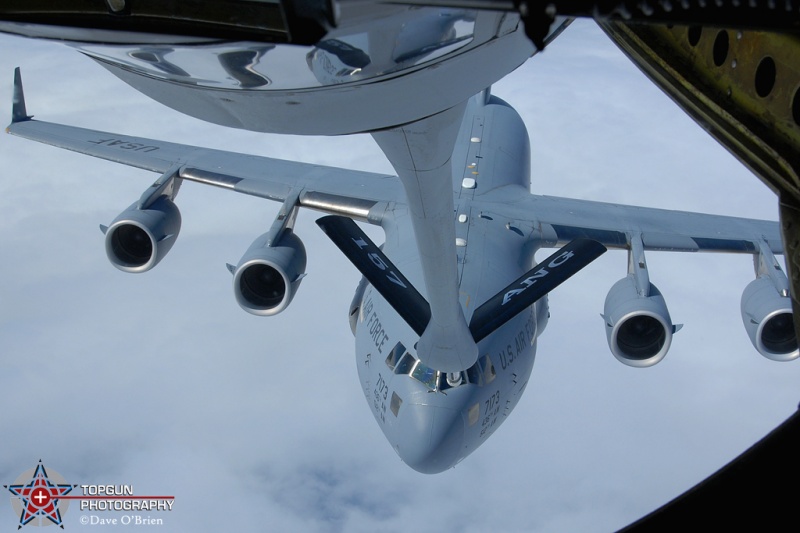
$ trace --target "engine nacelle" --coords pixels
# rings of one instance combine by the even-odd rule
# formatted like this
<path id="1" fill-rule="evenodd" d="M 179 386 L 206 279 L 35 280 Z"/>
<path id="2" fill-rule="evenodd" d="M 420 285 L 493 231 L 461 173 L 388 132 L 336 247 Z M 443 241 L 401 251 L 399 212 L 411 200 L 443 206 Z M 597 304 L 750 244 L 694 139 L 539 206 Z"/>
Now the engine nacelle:
<path id="1" fill-rule="evenodd" d="M 105 231 L 105 247 L 108 258 L 113 265 L 123 271 L 131 273 L 141 273 L 149 270 L 159 263 L 172 247 L 179 233 L 181 225 L 181 215 L 176 205 L 167 196 L 161 196 L 146 209 L 138 209 L 138 203 L 134 203 L 117 217 Z"/>
<path id="2" fill-rule="evenodd" d="M 611 352 L 621 362 L 632 367 L 650 367 L 663 359 L 670 346 L 674 329 L 664 298 L 655 285 L 649 284 L 649 294 L 646 298 L 638 294 L 634 277 L 630 275 L 616 282 L 606 297 L 603 316 L 605 323 L 608 342 Z"/>
<path id="3" fill-rule="evenodd" d="M 270 316 L 283 311 L 290 303 L 305 273 L 306 263 L 306 253 L 302 241 L 289 230 L 285 230 L 277 245 L 267 246 L 268 234 L 264 234 L 255 240 L 241 259 L 234 273 L 234 290 L 237 302 L 245 310 L 258 316 Z"/>
<path id="4" fill-rule="evenodd" d="M 742 294 L 741 305 L 741 316 L 748 335 L 753 345 L 760 354 L 769 359 L 776 361 L 788 361 L 796 359 L 800 353 L 794 323 L 790 298 L 786 296 L 781 296 L 768 276 L 762 276 L 749 283 Z"/>

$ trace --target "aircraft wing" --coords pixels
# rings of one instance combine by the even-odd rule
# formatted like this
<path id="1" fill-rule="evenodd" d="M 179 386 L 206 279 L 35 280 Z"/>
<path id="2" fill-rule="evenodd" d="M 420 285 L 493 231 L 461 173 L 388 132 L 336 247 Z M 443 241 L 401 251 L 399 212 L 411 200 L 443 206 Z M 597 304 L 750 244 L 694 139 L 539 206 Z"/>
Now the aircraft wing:
<path id="1" fill-rule="evenodd" d="M 159 173 L 175 172 L 181 178 L 280 202 L 297 195 L 301 206 L 378 223 L 380 219 L 368 216 L 376 204 L 405 198 L 403 188 L 395 176 L 356 171 L 217 150 L 80 128 L 33 120 L 27 113 L 20 75 L 16 71 L 12 122 L 6 131 L 14 135 L 115 162 Z M 773 253 L 784 253 L 778 224 L 773 222 L 614 204 L 520 193 L 517 187 L 507 186 L 493 191 L 486 196 L 483 208 L 504 217 L 531 224 L 545 242 L 562 245 L 576 238 L 590 238 L 610 248 L 629 249 L 632 236 L 640 235 L 644 250 L 737 252 L 751 254 L 758 251 L 758 243 L 765 242 Z"/>
<path id="2" fill-rule="evenodd" d="M 14 135 L 145 170 L 164 173 L 179 167 L 179 177 L 279 202 L 294 194 L 300 194 L 300 205 L 364 220 L 373 206 L 382 201 L 395 201 L 404 197 L 401 185 L 395 176 L 364 172 L 217 150 L 43 122 L 28 119 L 12 123 L 6 130 Z M 757 252 L 756 242 L 765 241 L 773 253 L 784 253 L 778 224 L 773 222 L 537 195 L 520 195 L 518 190 L 498 191 L 490 201 L 483 204 L 486 210 L 514 220 L 527 222 L 540 231 L 544 241 L 562 245 L 576 238 L 591 238 L 610 248 L 629 248 L 630 235 L 641 234 L 644 250 L 691 251 L 708 251 L 750 253 Z"/>
<path id="3" fill-rule="evenodd" d="M 631 236 L 640 235 L 644 250 L 693 252 L 700 251 L 739 253 L 758 253 L 757 243 L 765 242 L 773 253 L 783 253 L 783 244 L 777 222 L 615 204 L 583 200 L 535 195 L 522 195 L 508 187 L 485 205 L 486 209 L 511 219 L 531 224 L 535 230 L 541 233 L 544 240 L 556 245 L 581 237 L 595 240 L 610 248 L 629 249 Z"/>
<path id="4" fill-rule="evenodd" d="M 14 135 L 145 170 L 164 173 L 179 167 L 179 177 L 282 203 L 292 194 L 300 193 L 300 205 L 366 220 L 370 209 L 378 202 L 405 198 L 402 186 L 395 176 L 364 172 L 217 150 L 74 127 L 27 119 L 11 123 L 6 131 Z M 500 190 L 483 206 L 486 210 L 514 220 L 529 222 L 540 231 L 545 241 L 562 245 L 576 238 L 591 238 L 610 248 L 629 248 L 630 235 L 641 234 L 644 250 L 691 251 L 708 251 L 750 253 L 757 252 L 756 242 L 765 241 L 774 253 L 784 253 L 777 222 L 667 210 L 530 194 L 526 196 L 515 190 Z"/>
<path id="5" fill-rule="evenodd" d="M 179 167 L 178 177 L 263 198 L 282 202 L 293 193 L 300 193 L 300 205 L 319 209 L 336 214 L 346 214 L 364 219 L 370 208 L 379 201 L 401 199 L 405 196 L 396 176 L 378 174 L 223 151 L 62 125 L 32 120 L 13 122 L 6 131 L 14 135 L 99 158 L 163 174 Z"/>
<path id="6" fill-rule="evenodd" d="M 178 177 L 224 188 L 237 192 L 280 202 L 299 194 L 299 205 L 368 221 L 369 210 L 378 202 L 402 200 L 406 196 L 396 176 L 379 174 L 223 151 L 87 129 L 34 120 L 27 115 L 20 76 L 16 73 L 12 122 L 6 129 L 6 133 L 133 167 L 160 173 L 177 172 Z"/>

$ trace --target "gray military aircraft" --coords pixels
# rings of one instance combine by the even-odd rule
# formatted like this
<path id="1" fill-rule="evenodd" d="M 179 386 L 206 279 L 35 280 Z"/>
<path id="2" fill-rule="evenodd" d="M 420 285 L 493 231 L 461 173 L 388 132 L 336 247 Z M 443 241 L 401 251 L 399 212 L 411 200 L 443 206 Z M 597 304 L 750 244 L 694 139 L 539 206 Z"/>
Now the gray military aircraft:
<path id="1" fill-rule="evenodd" d="M 533 367 L 537 339 L 549 320 L 547 293 L 610 247 L 628 251 L 628 274 L 610 289 L 603 314 L 610 350 L 619 361 L 639 368 L 653 365 L 665 357 L 675 330 L 663 297 L 649 278 L 644 252 L 651 250 L 732 252 L 754 255 L 756 279 L 744 289 L 742 319 L 756 349 L 768 359 L 791 360 L 800 354 L 792 325 L 787 280 L 774 256 L 783 252 L 778 225 L 770 222 L 531 195 L 529 140 L 522 120 L 510 106 L 485 89 L 455 108 L 372 134 L 397 171 L 396 177 L 213 150 L 32 120 L 27 110 L 20 75 L 17 71 L 10 134 L 162 174 L 139 198 L 104 229 L 106 252 L 113 265 L 126 272 L 144 272 L 154 267 L 170 250 L 180 231 L 180 215 L 174 201 L 183 181 L 194 181 L 283 203 L 271 229 L 255 240 L 236 266 L 230 266 L 236 299 L 245 310 L 257 315 L 273 315 L 288 307 L 304 276 L 306 252 L 292 225 L 301 206 L 329 213 L 317 222 L 364 275 L 349 309 L 361 385 L 378 424 L 402 460 L 419 472 L 436 473 L 452 467 L 482 444 L 512 412 L 526 387 Z M 381 226 L 386 240 L 379 248 L 354 224 L 353 219 Z M 553 255 L 536 263 L 534 255 L 540 248 L 562 246 Z"/>

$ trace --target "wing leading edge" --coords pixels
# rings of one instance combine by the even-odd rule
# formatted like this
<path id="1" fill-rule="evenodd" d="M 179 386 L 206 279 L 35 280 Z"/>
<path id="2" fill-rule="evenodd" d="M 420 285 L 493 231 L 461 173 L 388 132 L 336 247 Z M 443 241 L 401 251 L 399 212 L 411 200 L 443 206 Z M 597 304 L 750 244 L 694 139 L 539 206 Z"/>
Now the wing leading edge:
<path id="1" fill-rule="evenodd" d="M 177 169 L 177 177 L 274 201 L 282 202 L 299 191 L 299 202 L 301 206 L 380 224 L 380 209 L 372 210 L 377 204 L 404 199 L 404 194 L 396 176 L 358 171 L 191 146 L 34 120 L 27 112 L 20 73 L 18 68 L 15 73 L 14 100 L 12 110 L 12 122 L 5 131 L 16 136 L 133 167 L 163 174 Z"/>
<path id="2" fill-rule="evenodd" d="M 129 166 L 163 174 L 178 168 L 176 177 L 280 202 L 299 192 L 299 205 L 378 224 L 382 210 L 378 204 L 404 200 L 404 192 L 396 176 L 372 173 L 197 147 L 34 120 L 28 115 L 20 73 L 16 70 L 11 122 L 6 131 L 13 135 Z M 784 253 L 779 227 L 776 222 L 614 204 L 523 193 L 515 186 L 505 186 L 483 196 L 482 209 L 531 224 L 545 242 L 561 246 L 577 238 L 590 238 L 609 248 L 630 249 L 631 238 L 639 236 L 645 250 L 684 251 L 708 251 L 755 254 L 763 241 L 773 253 Z"/>
<path id="3" fill-rule="evenodd" d="M 543 240 L 556 246 L 577 238 L 588 238 L 599 242 L 609 248 L 630 249 L 632 239 L 640 238 L 644 251 L 715 252 L 757 254 L 763 243 L 772 253 L 783 254 L 783 246 L 779 223 L 771 221 L 642 207 L 530 194 L 522 195 L 513 185 L 491 192 L 481 208 L 531 225 Z"/>
<path id="4" fill-rule="evenodd" d="M 610 248 L 628 250 L 628 267 L 626 276 L 613 285 L 607 294 L 602 315 L 611 352 L 622 363 L 636 367 L 649 367 L 661 361 L 669 349 L 673 334 L 680 328 L 672 323 L 663 295 L 651 281 L 645 259 L 645 251 L 718 252 L 748 254 L 754 257 L 755 279 L 746 286 L 741 299 L 741 317 L 751 342 L 761 355 L 774 361 L 790 361 L 800 357 L 793 320 L 788 280 L 774 254 L 782 254 L 784 250 L 779 223 L 768 221 L 533 195 L 519 186 L 506 186 L 486 193 L 479 207 L 486 218 L 506 220 L 507 227 L 524 236 L 523 228 L 527 228 L 530 240 L 538 240 L 546 246 L 554 246 L 578 238 L 592 239 Z"/>

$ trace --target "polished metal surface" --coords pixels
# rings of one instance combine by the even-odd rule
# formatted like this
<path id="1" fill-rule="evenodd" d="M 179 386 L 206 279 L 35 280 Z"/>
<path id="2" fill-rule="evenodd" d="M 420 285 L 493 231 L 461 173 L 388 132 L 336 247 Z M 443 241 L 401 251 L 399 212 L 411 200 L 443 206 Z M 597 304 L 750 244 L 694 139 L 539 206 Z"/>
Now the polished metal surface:
<path id="1" fill-rule="evenodd" d="M 515 13 L 460 9 L 444 9 L 380 4 L 358 5 L 342 4 L 341 23 L 313 47 L 253 42 L 223 42 L 189 45 L 101 45 L 94 43 L 71 43 L 133 87 L 161 103 L 192 116 L 221 125 L 255 131 L 279 133 L 335 135 L 379 130 L 414 121 L 457 105 L 495 82 L 528 59 L 535 51 L 524 32 L 519 16 Z M 561 20 L 551 28 L 551 37 L 559 33 L 568 22 Z"/>
<path id="2" fill-rule="evenodd" d="M 76 48 L 94 58 L 138 74 L 169 82 L 211 88 L 274 91 L 308 89 L 332 85 L 353 84 L 365 81 L 376 81 L 434 61 L 469 45 L 474 39 L 476 12 L 463 10 L 416 9 L 400 11 L 397 16 L 387 16 L 365 26 L 335 30 L 314 46 L 274 45 L 255 42 L 219 42 L 192 46 L 76 44 Z"/>
<path id="3" fill-rule="evenodd" d="M 357 220 L 368 221 L 370 210 L 379 202 L 375 201 L 347 197 L 328 193 L 310 191 L 308 192 L 303 192 L 300 197 L 300 205 L 306 207 L 330 213 L 340 214 Z"/>

